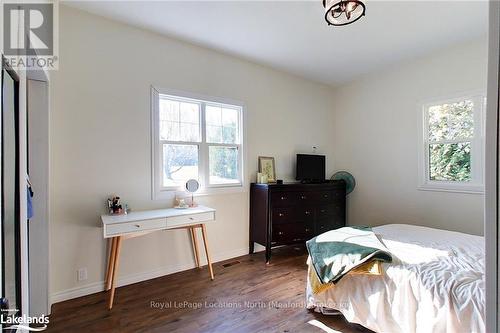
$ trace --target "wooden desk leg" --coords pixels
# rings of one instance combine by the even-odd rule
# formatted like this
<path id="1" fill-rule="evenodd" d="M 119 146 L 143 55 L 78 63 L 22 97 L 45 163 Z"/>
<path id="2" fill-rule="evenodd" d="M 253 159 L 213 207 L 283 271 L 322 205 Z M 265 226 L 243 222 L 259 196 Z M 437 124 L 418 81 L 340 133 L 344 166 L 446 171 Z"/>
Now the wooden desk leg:
<path id="1" fill-rule="evenodd" d="M 196 267 L 199 268 L 200 266 L 199 254 L 198 247 L 197 239 L 196 234 L 196 229 L 192 227 L 189 228 L 192 240 L 193 245 L 193 249 L 195 260 Z"/>
<path id="2" fill-rule="evenodd" d="M 205 224 L 201 224 L 203 241 L 204 243 L 205 250 L 208 266 L 210 276 L 211 280 L 214 280 L 214 275 L 212 265 L 210 258 L 210 256 L 208 246 L 207 236 Z"/>
<path id="3" fill-rule="evenodd" d="M 106 277 L 106 283 L 105 288 L 106 286 L 106 291 L 110 289 L 111 287 L 111 278 L 113 273 L 114 267 L 114 263 L 116 251 L 116 238 L 114 237 L 110 239 L 111 244 L 109 253 L 107 270 Z"/>
<path id="4" fill-rule="evenodd" d="M 119 266 L 119 259 L 121 247 L 122 240 L 122 236 L 118 236 L 116 240 L 116 245 L 114 261 L 113 270 L 111 281 L 111 291 L 110 295 L 108 308 L 111 310 L 113 305 L 114 298 L 116 285 L 116 279 Z"/>

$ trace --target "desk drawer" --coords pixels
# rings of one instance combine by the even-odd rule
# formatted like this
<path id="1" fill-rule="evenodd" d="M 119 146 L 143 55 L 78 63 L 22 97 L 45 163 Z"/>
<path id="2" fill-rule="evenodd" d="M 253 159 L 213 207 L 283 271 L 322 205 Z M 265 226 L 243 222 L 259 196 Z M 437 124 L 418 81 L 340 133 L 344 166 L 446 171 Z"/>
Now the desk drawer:
<path id="1" fill-rule="evenodd" d="M 182 216 L 168 217 L 167 220 L 167 227 L 170 228 L 178 226 L 185 225 L 194 224 L 202 222 L 215 220 L 215 216 L 214 212 L 208 212 L 206 213 L 202 213 L 190 215 Z"/>
<path id="2" fill-rule="evenodd" d="M 166 219 L 154 219 L 141 221 L 122 223 L 111 224 L 106 226 L 107 230 L 107 235 L 116 235 L 133 232 L 138 232 L 156 229 L 162 229 L 166 228 Z"/>

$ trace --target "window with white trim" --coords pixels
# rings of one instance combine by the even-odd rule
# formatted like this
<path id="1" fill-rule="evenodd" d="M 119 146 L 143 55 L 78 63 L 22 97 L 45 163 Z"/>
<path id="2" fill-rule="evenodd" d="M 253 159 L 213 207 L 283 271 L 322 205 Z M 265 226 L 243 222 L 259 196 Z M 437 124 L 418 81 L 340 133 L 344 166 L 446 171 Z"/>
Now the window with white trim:
<path id="1" fill-rule="evenodd" d="M 188 179 L 195 179 L 200 182 L 202 189 L 236 187 L 242 187 L 243 155 L 243 106 L 239 103 L 222 101 L 218 99 L 196 96 L 185 93 L 164 93 L 152 88 L 153 165 L 153 177 L 154 197 L 158 197 L 162 192 L 182 189 Z"/>
<path id="2" fill-rule="evenodd" d="M 423 145 L 421 167 L 421 189 L 467 192 L 476 192 L 480 193 L 484 191 L 483 170 L 484 165 L 483 161 L 484 155 L 483 115 L 485 106 L 485 97 L 481 95 L 471 95 L 425 104 L 423 108 Z"/>

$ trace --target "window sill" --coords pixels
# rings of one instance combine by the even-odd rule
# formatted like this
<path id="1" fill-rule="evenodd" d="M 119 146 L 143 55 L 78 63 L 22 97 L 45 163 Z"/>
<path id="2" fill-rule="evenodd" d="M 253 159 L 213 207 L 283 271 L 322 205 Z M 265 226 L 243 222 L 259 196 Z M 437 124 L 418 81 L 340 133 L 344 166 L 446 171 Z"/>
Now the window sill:
<path id="1" fill-rule="evenodd" d="M 237 185 L 233 186 L 208 187 L 202 188 L 194 193 L 194 197 L 200 197 L 207 196 L 220 195 L 233 194 L 244 193 L 248 191 L 248 187 L 244 185 Z M 183 189 L 179 188 L 173 188 L 171 189 L 166 189 L 153 193 L 153 200 L 160 200 L 171 199 L 175 197 L 186 198 L 191 197 L 191 193 L 190 193 Z"/>
<path id="2" fill-rule="evenodd" d="M 197 192 L 193 194 L 196 196 L 204 196 L 213 195 L 226 194 L 243 193 L 247 191 L 247 187 L 241 184 L 239 185 L 229 185 L 213 186 L 202 188 Z"/>
<path id="3" fill-rule="evenodd" d="M 426 183 L 418 186 L 417 189 L 421 191 L 430 191 L 445 192 L 456 193 L 471 194 L 475 194 L 484 195 L 484 186 L 478 185 L 462 185 L 446 183 Z"/>

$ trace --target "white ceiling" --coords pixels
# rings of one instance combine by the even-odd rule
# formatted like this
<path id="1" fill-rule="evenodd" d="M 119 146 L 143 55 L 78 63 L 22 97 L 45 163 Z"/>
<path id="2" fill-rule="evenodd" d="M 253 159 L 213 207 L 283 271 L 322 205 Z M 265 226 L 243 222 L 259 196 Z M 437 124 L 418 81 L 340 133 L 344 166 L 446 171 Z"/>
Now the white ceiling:
<path id="1" fill-rule="evenodd" d="M 488 1 L 388 1 L 366 0 L 366 16 L 352 25 L 341 27 L 328 27 L 324 19 L 323 7 L 320 0 L 306 1 L 109 1 L 91 1 L 65 2 L 65 4 L 96 14 L 241 57 L 316 81 L 334 85 L 351 80 L 360 75 L 374 71 L 381 67 L 411 59 L 454 44 L 483 36 L 487 34 Z"/>

